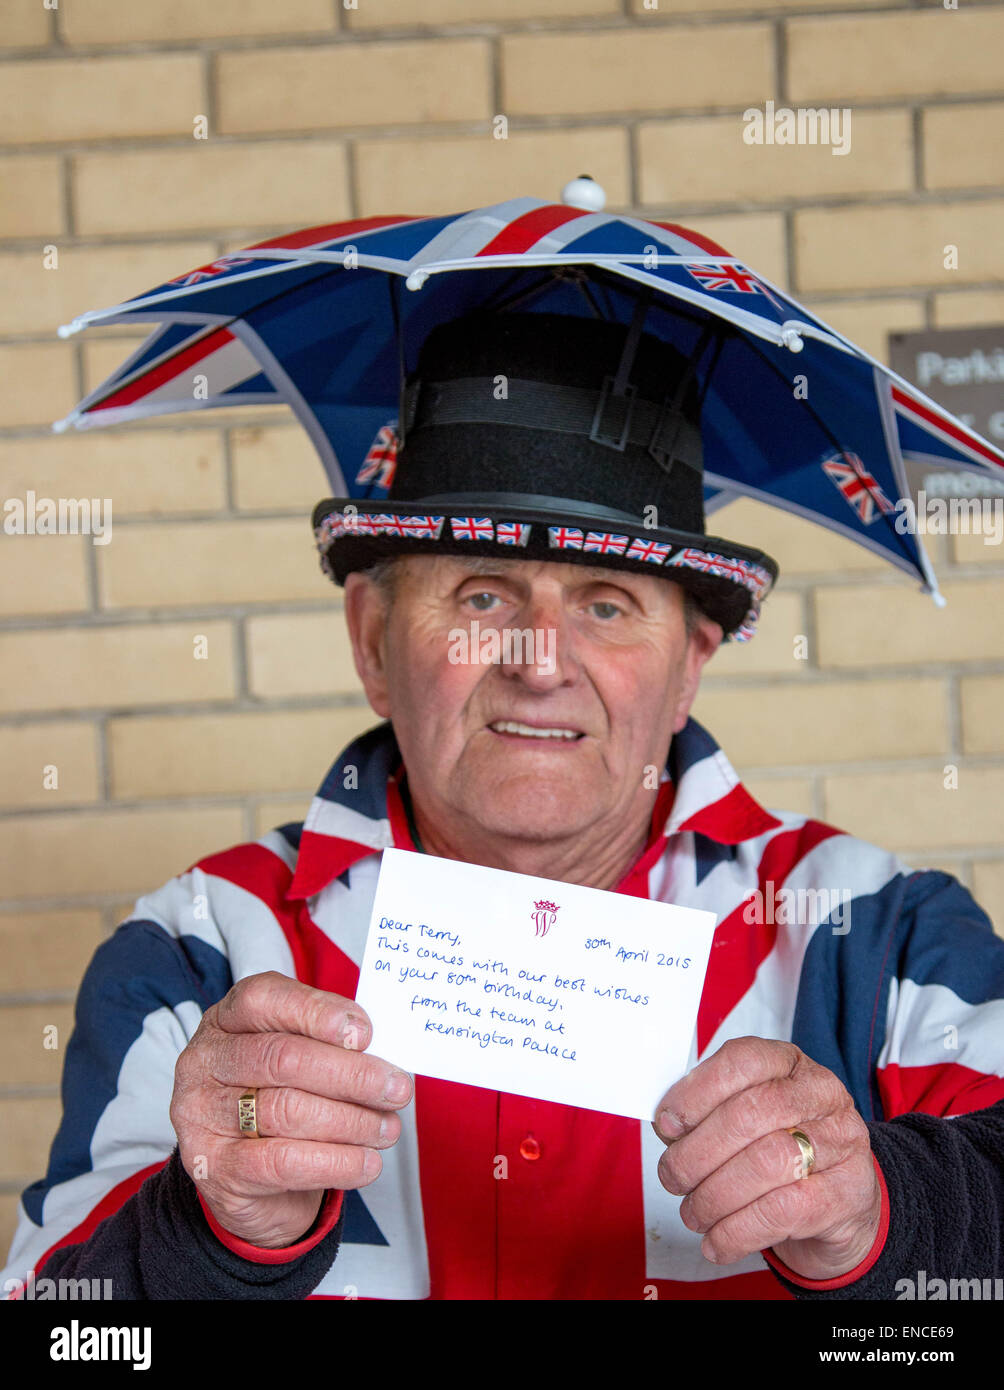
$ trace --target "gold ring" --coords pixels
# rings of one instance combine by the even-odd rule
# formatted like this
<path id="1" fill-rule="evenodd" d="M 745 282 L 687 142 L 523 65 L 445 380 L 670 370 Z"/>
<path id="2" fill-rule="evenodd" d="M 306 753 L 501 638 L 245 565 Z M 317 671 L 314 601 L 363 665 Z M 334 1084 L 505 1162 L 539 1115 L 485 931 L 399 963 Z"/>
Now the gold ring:
<path id="1" fill-rule="evenodd" d="M 799 1147 L 801 1172 L 798 1177 L 806 1178 L 811 1174 L 815 1166 L 815 1155 L 812 1143 L 804 1133 L 797 1128 L 790 1128 L 787 1132 L 792 1135 Z"/>
<path id="2" fill-rule="evenodd" d="M 250 1088 L 238 1099 L 238 1115 L 240 1132 L 243 1136 L 256 1139 L 260 1137 L 257 1129 L 256 1108 L 256 1088 Z"/>

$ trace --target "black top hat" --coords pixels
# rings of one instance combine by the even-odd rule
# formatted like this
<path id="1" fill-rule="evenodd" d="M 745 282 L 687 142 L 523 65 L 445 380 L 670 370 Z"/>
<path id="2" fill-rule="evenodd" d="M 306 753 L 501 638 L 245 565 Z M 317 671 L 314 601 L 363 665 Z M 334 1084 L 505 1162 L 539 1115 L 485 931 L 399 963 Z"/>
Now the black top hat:
<path id="1" fill-rule="evenodd" d="M 642 332 L 645 305 L 641 300 L 631 325 L 542 313 L 477 313 L 436 326 L 422 345 L 416 372 L 403 383 L 397 432 L 397 460 L 386 500 L 326 499 L 314 508 L 313 521 L 323 569 L 335 582 L 390 555 L 447 553 L 571 562 L 664 576 L 693 592 L 701 608 L 735 641 L 751 637 L 762 601 L 778 577 L 778 564 L 762 551 L 705 534 L 699 386 L 694 365 L 668 344 Z"/>

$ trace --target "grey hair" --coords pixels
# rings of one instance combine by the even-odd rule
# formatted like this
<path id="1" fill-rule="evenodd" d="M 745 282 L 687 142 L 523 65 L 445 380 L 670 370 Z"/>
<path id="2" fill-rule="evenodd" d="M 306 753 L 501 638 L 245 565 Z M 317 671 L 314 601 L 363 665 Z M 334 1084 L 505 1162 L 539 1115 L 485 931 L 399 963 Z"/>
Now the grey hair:
<path id="1" fill-rule="evenodd" d="M 377 588 L 380 593 L 385 609 L 389 609 L 393 602 L 397 588 L 398 572 L 396 568 L 400 557 L 390 556 L 377 561 L 362 572 Z"/>
<path id="2" fill-rule="evenodd" d="M 699 616 L 703 613 L 703 609 L 691 591 L 684 588 L 684 613 L 685 631 L 688 638 L 693 634 Z"/>

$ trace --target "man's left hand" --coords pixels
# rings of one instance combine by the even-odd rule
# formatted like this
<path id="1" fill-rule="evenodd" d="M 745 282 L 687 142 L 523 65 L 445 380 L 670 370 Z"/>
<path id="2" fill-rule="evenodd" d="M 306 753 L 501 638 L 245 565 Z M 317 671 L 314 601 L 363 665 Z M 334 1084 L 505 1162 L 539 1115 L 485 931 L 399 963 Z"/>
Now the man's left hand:
<path id="1" fill-rule="evenodd" d="M 789 1269 L 807 1279 L 824 1280 L 847 1274 L 868 1255 L 878 1232 L 882 1199 L 865 1124 L 840 1079 L 788 1042 L 746 1037 L 729 1041 L 674 1085 L 658 1105 L 654 1128 L 668 1146 L 659 1163 L 659 1179 L 668 1192 L 684 1196 L 680 1217 L 689 1229 L 703 1233 L 702 1252 L 712 1263 L 727 1264 L 769 1247 Z M 812 1174 L 803 1180 L 801 1149 L 790 1131 L 796 1127 L 811 1141 L 815 1158 Z"/>

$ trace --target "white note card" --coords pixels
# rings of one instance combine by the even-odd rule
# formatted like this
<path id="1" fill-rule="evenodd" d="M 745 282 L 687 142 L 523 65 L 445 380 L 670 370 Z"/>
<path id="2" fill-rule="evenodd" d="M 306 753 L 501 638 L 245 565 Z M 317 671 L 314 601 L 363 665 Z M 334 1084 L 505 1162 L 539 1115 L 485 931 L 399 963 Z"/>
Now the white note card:
<path id="1" fill-rule="evenodd" d="M 660 1098 L 686 1071 L 716 920 L 715 913 L 389 848 L 384 853 L 356 997 L 374 1025 L 369 1051 L 411 1073 L 651 1121 Z"/>

